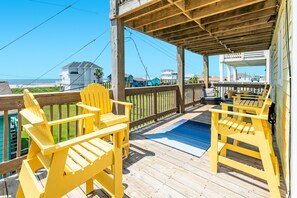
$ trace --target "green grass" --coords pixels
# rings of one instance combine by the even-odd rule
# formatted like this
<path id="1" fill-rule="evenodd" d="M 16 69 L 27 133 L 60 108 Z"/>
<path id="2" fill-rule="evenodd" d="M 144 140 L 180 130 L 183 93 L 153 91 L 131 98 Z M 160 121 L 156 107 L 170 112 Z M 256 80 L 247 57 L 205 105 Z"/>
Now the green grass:
<path id="1" fill-rule="evenodd" d="M 76 124 L 75 122 L 71 122 L 70 124 L 69 122 L 69 139 L 71 139 L 75 137 L 76 136 L 76 132 L 75 128 Z M 61 125 L 61 141 L 64 141 L 68 139 L 67 134 L 67 125 L 66 123 Z M 22 149 L 27 148 L 28 148 L 28 135 L 24 130 L 22 133 Z M 59 138 L 59 127 L 58 125 L 53 127 L 53 135 L 55 143 L 57 143 Z M 76 115 L 76 105 L 74 104 L 70 104 L 69 107 L 69 115 L 70 117 Z M 58 105 L 54 105 L 53 108 L 53 120 L 58 120 L 59 118 L 58 114 L 59 110 L 59 109 Z M 61 105 L 61 118 L 67 118 L 67 105 Z M 49 122 L 50 120 L 50 108 L 49 106 L 45 106 L 43 109 L 45 113 L 48 120 Z M 23 120 L 23 124 L 27 124 L 26 120 Z"/>
<path id="2" fill-rule="evenodd" d="M 32 93 L 36 93 L 51 92 L 58 92 L 60 91 L 60 87 L 37 87 L 33 88 L 26 88 Z M 22 94 L 24 89 L 25 88 L 15 88 L 11 89 L 13 94 Z"/>

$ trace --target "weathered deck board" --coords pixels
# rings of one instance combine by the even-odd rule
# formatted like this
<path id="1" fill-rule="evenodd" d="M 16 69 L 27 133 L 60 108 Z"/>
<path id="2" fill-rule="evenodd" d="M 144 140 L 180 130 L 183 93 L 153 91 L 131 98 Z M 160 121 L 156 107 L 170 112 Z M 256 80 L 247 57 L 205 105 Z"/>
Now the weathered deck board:
<path id="1" fill-rule="evenodd" d="M 125 197 L 161 197 L 159 198 L 168 197 L 250 197 L 257 198 L 270 197 L 266 182 L 257 178 L 251 176 L 223 165 L 219 165 L 219 171 L 217 174 L 210 172 L 209 158 L 207 152 L 200 158 L 188 154 L 145 138 L 144 134 L 155 133 L 163 127 L 167 126 L 181 119 L 189 119 L 206 123 L 210 123 L 210 113 L 207 111 L 210 106 L 205 106 L 198 108 L 194 108 L 185 114 L 169 117 L 158 122 L 131 132 L 131 148 L 128 159 L 123 160 L 123 183 L 125 187 Z M 0 196 L 5 197 L 7 194 L 13 197 L 18 185 L 17 175 L 1 180 L 0 185 Z M 91 194 L 87 196 L 84 194 L 85 186 L 83 185 L 64 196 L 68 198 L 86 197 L 99 197 L 103 198 L 110 197 L 95 183 L 95 191 Z M 234 153 L 230 153 L 231 156 L 240 160 L 249 160 L 250 163 L 261 168 L 261 164 L 257 159 L 249 158 Z M 285 197 L 285 186 L 282 179 L 282 196 Z M 43 184 L 43 175 L 40 173 L 41 184 Z M 5 185 L 9 187 L 7 193 Z"/>

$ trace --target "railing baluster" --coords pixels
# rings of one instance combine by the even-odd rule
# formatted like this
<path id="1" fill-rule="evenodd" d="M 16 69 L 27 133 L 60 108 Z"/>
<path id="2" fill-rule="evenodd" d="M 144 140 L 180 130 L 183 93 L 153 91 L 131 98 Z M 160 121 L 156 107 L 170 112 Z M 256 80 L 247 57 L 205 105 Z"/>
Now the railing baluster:
<path id="1" fill-rule="evenodd" d="M 62 138 L 62 127 L 61 123 L 58 127 L 58 142 L 61 142 Z M 58 119 L 62 119 L 62 107 L 60 103 L 58 106 Z"/>
<path id="2" fill-rule="evenodd" d="M 158 91 L 154 91 L 153 93 L 154 101 L 153 99 L 154 103 L 153 107 L 154 105 L 154 115 L 156 116 L 154 120 L 157 121 L 158 107 L 157 92 Z"/>
<path id="3" fill-rule="evenodd" d="M 4 131 L 3 138 L 3 158 L 2 156 L 3 161 L 7 161 L 8 145 L 8 130 L 9 126 L 8 117 L 8 110 L 5 110 L 4 113 L 4 129 L 3 133 Z M 4 179 L 6 176 L 6 174 L 3 174 Z"/>
<path id="4" fill-rule="evenodd" d="M 76 138 L 78 135 L 79 129 L 78 131 L 79 125 L 79 121 L 75 121 L 75 128 L 76 134 L 75 133 Z M 79 109 L 77 105 L 75 105 L 75 115 L 78 115 Z"/>
<path id="5" fill-rule="evenodd" d="M 52 122 L 54 118 L 53 111 L 53 105 L 50 105 L 50 119 Z M 53 134 L 53 126 L 51 126 L 51 131 Z"/>
<path id="6" fill-rule="evenodd" d="M 22 108 L 21 109 L 21 105 L 19 105 L 18 108 L 18 124 L 17 139 L 17 148 L 16 157 L 20 157 L 21 155 L 21 138 L 22 132 L 21 134 L 22 130 L 22 117 L 20 113 L 20 112 Z"/>
<path id="7" fill-rule="evenodd" d="M 71 123 L 67 122 L 67 140 L 71 139 L 70 138 L 70 124 Z M 70 117 L 70 104 L 68 103 L 67 102 L 66 107 L 67 117 Z"/>

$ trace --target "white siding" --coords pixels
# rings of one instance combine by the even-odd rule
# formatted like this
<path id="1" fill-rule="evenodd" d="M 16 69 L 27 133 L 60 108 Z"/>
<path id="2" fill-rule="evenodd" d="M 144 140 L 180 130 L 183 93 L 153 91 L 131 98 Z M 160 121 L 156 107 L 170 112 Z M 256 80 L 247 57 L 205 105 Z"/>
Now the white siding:
<path id="1" fill-rule="evenodd" d="M 290 98 L 290 90 L 288 62 L 288 58 L 287 54 L 292 52 L 288 52 L 287 47 L 286 22 L 285 0 L 283 0 L 280 7 L 279 12 L 278 18 L 270 50 L 271 61 L 270 64 L 271 77 L 270 82 L 274 88 L 272 95 L 273 100 L 276 104 L 276 108 L 277 120 L 275 128 L 276 139 L 280 154 L 283 172 L 288 187 L 289 185 L 289 150 L 290 134 L 289 130 L 290 116 L 290 107 L 291 103 Z M 288 20 L 289 28 L 289 41 L 291 47 L 292 45 L 292 41 L 291 4 L 291 0 L 288 0 L 289 14 L 289 22 Z"/>

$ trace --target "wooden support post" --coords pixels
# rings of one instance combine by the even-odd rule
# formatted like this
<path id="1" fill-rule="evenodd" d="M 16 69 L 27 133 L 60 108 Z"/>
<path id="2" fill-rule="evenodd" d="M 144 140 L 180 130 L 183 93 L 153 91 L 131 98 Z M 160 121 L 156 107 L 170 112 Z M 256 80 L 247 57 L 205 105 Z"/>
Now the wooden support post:
<path id="1" fill-rule="evenodd" d="M 185 100 L 184 102 L 185 96 L 185 88 L 184 84 L 185 70 L 185 64 L 184 58 L 185 60 L 184 52 L 184 48 L 182 47 L 177 47 L 177 52 L 178 70 L 178 81 L 179 91 L 178 96 L 179 94 L 179 111 L 180 113 L 184 113 L 185 108 L 184 106 Z"/>
<path id="2" fill-rule="evenodd" d="M 115 100 L 121 101 L 125 101 L 125 78 L 124 73 L 125 69 L 124 62 L 124 26 L 123 19 L 116 19 L 115 17 L 117 16 L 118 10 L 118 5 L 116 0 L 111 0 L 110 3 L 110 8 L 111 30 L 111 43 L 112 55 L 111 53 L 112 61 L 112 84 L 113 96 Z M 124 107 L 120 104 L 116 109 L 119 114 L 124 114 Z"/>
<path id="3" fill-rule="evenodd" d="M 204 80 L 205 88 L 208 88 L 209 86 L 209 60 L 207 55 L 203 55 L 203 59 L 204 71 Z"/>

